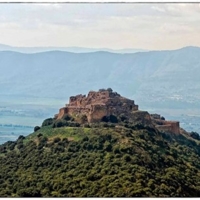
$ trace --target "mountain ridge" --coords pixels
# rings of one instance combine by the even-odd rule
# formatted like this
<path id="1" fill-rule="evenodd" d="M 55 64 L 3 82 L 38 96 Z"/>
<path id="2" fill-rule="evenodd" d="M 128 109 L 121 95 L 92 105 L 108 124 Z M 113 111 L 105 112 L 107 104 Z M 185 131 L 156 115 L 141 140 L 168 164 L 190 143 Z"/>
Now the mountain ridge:
<path id="1" fill-rule="evenodd" d="M 11 46 L 3 44 L 0 44 L 0 51 L 9 50 L 24 53 L 28 53 L 26 54 L 33 53 L 49 51 L 57 50 L 64 51 L 72 52 L 77 53 L 85 53 L 89 52 L 104 51 L 116 53 L 133 53 L 141 51 L 146 51 L 148 50 L 140 49 L 127 48 L 125 49 L 118 49 L 102 48 L 96 48 L 78 47 L 74 46 L 70 47 L 53 47 L 49 46 L 45 47 L 19 47 Z"/>
<path id="2" fill-rule="evenodd" d="M 32 54 L 21 54 L 13 52 L 0 52 L 1 61 L 2 79 L 6 77 L 7 81 L 12 82 L 10 75 L 5 68 L 12 73 L 14 64 L 17 68 L 19 70 L 15 72 L 17 76 L 15 80 L 20 80 L 20 74 L 25 77 L 29 77 L 30 80 L 24 81 L 28 83 L 32 78 L 26 69 L 29 68 L 32 72 L 32 76 L 37 76 L 41 78 L 40 74 L 44 74 L 44 71 L 48 72 L 51 79 L 62 79 L 65 77 L 58 71 L 60 70 L 66 73 L 71 73 L 69 79 L 71 84 L 76 84 L 70 77 L 75 77 L 74 75 L 78 76 L 77 80 L 85 79 L 88 84 L 94 85 L 92 82 L 97 78 L 91 78 L 97 76 L 97 70 L 100 77 L 96 79 L 100 81 L 105 74 L 104 81 L 106 81 L 111 87 L 115 87 L 114 83 L 116 78 L 121 83 L 125 78 L 125 82 L 129 80 L 133 79 L 131 87 L 135 88 L 132 93 L 124 94 L 129 96 L 146 87 L 145 81 L 155 82 L 156 79 L 165 77 L 166 81 L 172 79 L 174 85 L 176 85 L 176 79 L 181 77 L 180 75 L 176 78 L 177 73 L 184 73 L 183 75 L 186 79 L 190 73 L 191 78 L 197 79 L 198 73 L 194 73 L 190 69 L 187 73 L 185 66 L 191 64 L 189 65 L 198 71 L 198 63 L 199 47 L 196 52 L 195 50 L 192 55 L 188 54 L 185 55 L 184 51 L 177 51 L 182 54 L 174 54 L 174 51 L 148 52 L 132 54 L 120 54 L 103 52 L 87 53 L 81 54 L 62 52 L 58 51 L 52 52 L 47 52 Z M 101 81 L 93 88 L 96 89 L 104 86 Z M 55 75 L 51 74 L 50 68 L 52 69 L 57 68 L 58 70 Z M 76 72 L 81 71 L 88 80 L 87 80 L 81 75 Z M 86 88 L 79 92 L 84 92 L 89 89 L 86 85 Z M 116 90 L 121 91 L 126 91 L 121 89 L 117 86 Z M 34 83 L 32 83 L 29 89 L 33 88 Z M 58 96 L 63 93 L 60 92 L 55 95 Z M 170 78 L 172 72 L 175 74 Z M 107 70 L 107 74 L 102 71 Z M 158 84 L 154 84 L 152 88 L 153 88 Z M 42 81 L 40 85 L 42 89 Z M 24 90 L 23 94 L 27 94 Z M 50 83 L 50 80 L 46 81 Z M 144 87 L 140 87 L 144 84 Z"/>
<path id="3" fill-rule="evenodd" d="M 200 47 L 196 46 L 186 46 L 174 49 L 166 50 L 168 49 L 156 50 L 135 49 L 131 48 L 114 49 L 108 48 L 95 48 L 79 47 L 75 46 L 67 47 L 55 47 L 51 46 L 43 47 L 22 47 L 12 46 L 4 44 L 0 44 L 0 51 L 12 51 L 22 53 L 28 53 L 26 54 L 33 53 L 39 53 L 53 51 L 61 51 L 75 53 L 91 53 L 104 51 L 106 52 L 124 54 L 122 53 L 129 54 L 135 53 L 154 52 L 160 52 L 177 51 L 187 49 L 199 49 Z M 26 52 L 26 50 L 23 51 L 23 48 L 26 49 L 39 49 L 34 52 Z M 82 51 L 77 49 L 83 49 Z M 40 49 L 42 49 L 43 50 L 38 50 Z M 22 49 L 21 51 L 19 50 Z"/>

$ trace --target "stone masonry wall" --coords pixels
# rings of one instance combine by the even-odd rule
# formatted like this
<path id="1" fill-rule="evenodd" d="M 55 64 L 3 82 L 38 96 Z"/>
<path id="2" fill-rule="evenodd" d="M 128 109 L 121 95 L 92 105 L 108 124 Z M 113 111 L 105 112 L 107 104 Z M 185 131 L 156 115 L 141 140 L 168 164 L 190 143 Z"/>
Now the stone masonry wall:
<path id="1" fill-rule="evenodd" d="M 118 94 L 119 93 L 114 92 L 110 89 L 104 90 L 104 89 L 97 92 L 93 91 L 90 91 L 87 96 L 80 94 L 75 96 L 71 96 L 69 100 L 69 104 L 59 110 L 59 113 L 54 117 L 57 119 L 61 119 L 66 113 L 76 119 L 75 120 L 79 118 L 84 115 L 87 117 L 87 121 L 90 123 L 96 122 L 100 122 L 104 116 L 114 115 L 117 116 L 123 115 L 127 117 L 131 123 L 141 123 L 146 125 L 150 125 L 153 123 L 156 128 L 161 131 L 169 132 L 179 134 L 180 132 L 179 122 L 175 121 L 167 121 L 163 119 L 160 115 L 156 114 L 149 115 L 149 113 L 145 111 L 138 111 L 138 105 L 135 105 L 134 101 L 123 97 Z"/>
<path id="2" fill-rule="evenodd" d="M 161 120 L 161 119 L 160 115 L 156 114 L 151 114 L 151 116 L 152 120 L 155 125 L 155 126 L 158 130 L 172 133 L 179 134 L 180 132 L 180 126 L 178 121 L 171 121 Z"/>
<path id="3" fill-rule="evenodd" d="M 138 105 L 135 105 L 134 101 L 123 97 L 121 96 L 117 93 L 110 90 L 102 90 L 97 92 L 93 91 L 90 91 L 87 96 L 83 95 L 71 96 L 69 100 L 69 104 L 68 104 L 63 108 L 61 108 L 57 117 L 57 119 L 61 119 L 65 114 L 67 114 L 75 116 L 82 115 L 86 115 L 88 119 L 88 122 L 96 122 L 101 121 L 101 119 L 105 116 L 113 114 L 114 115 L 119 115 L 123 113 L 128 116 L 133 111 L 139 110 L 138 109 Z"/>

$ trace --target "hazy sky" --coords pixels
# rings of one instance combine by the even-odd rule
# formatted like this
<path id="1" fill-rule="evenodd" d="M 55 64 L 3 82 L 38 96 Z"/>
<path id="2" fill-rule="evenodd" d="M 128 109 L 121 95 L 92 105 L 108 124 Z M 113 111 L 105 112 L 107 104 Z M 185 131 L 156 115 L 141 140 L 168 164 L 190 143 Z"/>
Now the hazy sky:
<path id="1" fill-rule="evenodd" d="M 172 4 L 157 4 L 153 3 L 139 4 L 96 4 L 63 4 L 11 4 L 6 4 L 0 3 L 0 43 L 15 46 L 75 46 L 100 48 L 104 47 L 116 49 L 127 48 L 158 49 L 174 49 L 186 46 L 200 46 L 200 3 Z"/>

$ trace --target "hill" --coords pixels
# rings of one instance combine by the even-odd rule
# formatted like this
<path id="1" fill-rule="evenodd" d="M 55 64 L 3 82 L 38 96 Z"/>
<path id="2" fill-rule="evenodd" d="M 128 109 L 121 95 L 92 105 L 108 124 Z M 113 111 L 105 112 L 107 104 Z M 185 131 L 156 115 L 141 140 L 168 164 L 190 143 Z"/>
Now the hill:
<path id="1" fill-rule="evenodd" d="M 139 111 L 133 101 L 125 98 L 109 89 L 96 92 L 90 92 L 88 96 L 80 95 L 71 97 L 69 103 L 65 107 L 60 109 L 58 114 L 51 118 L 44 120 L 41 127 L 35 127 L 35 132 L 26 137 L 21 136 L 14 142 L 9 141 L 0 146 L 0 196 L 3 197 L 198 197 L 200 194 L 200 144 L 199 139 L 194 133 L 190 134 L 180 128 L 175 130 L 165 126 L 166 122 L 164 118 L 157 115 L 150 115 L 145 111 Z M 94 114 L 100 108 L 99 105 L 107 111 L 101 117 Z M 119 103 L 124 103 L 123 108 L 118 107 Z M 85 115 L 80 122 L 80 115 L 85 114 Z M 127 114 L 125 119 L 118 111 L 122 114 Z M 160 130 L 160 126 L 166 127 Z M 130 103 L 132 106 L 130 110 Z"/>

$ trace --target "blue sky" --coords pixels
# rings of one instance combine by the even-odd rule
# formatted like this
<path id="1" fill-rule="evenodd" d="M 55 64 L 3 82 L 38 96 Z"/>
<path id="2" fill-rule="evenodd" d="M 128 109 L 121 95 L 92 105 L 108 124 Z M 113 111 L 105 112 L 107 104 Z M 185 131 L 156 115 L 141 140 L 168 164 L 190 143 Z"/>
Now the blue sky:
<path id="1" fill-rule="evenodd" d="M 200 3 L 195 3 L 191 4 L 187 3 L 183 4 L 164 4 L 147 3 L 139 4 L 97 4 L 77 4 L 58 4 L 54 3 L 46 4 L 10 4 L 6 4 L 0 3 L 0 43 L 15 46 L 75 46 L 101 48 L 103 47 L 116 49 L 129 48 L 156 49 L 176 49 L 185 46 L 200 46 Z"/>

